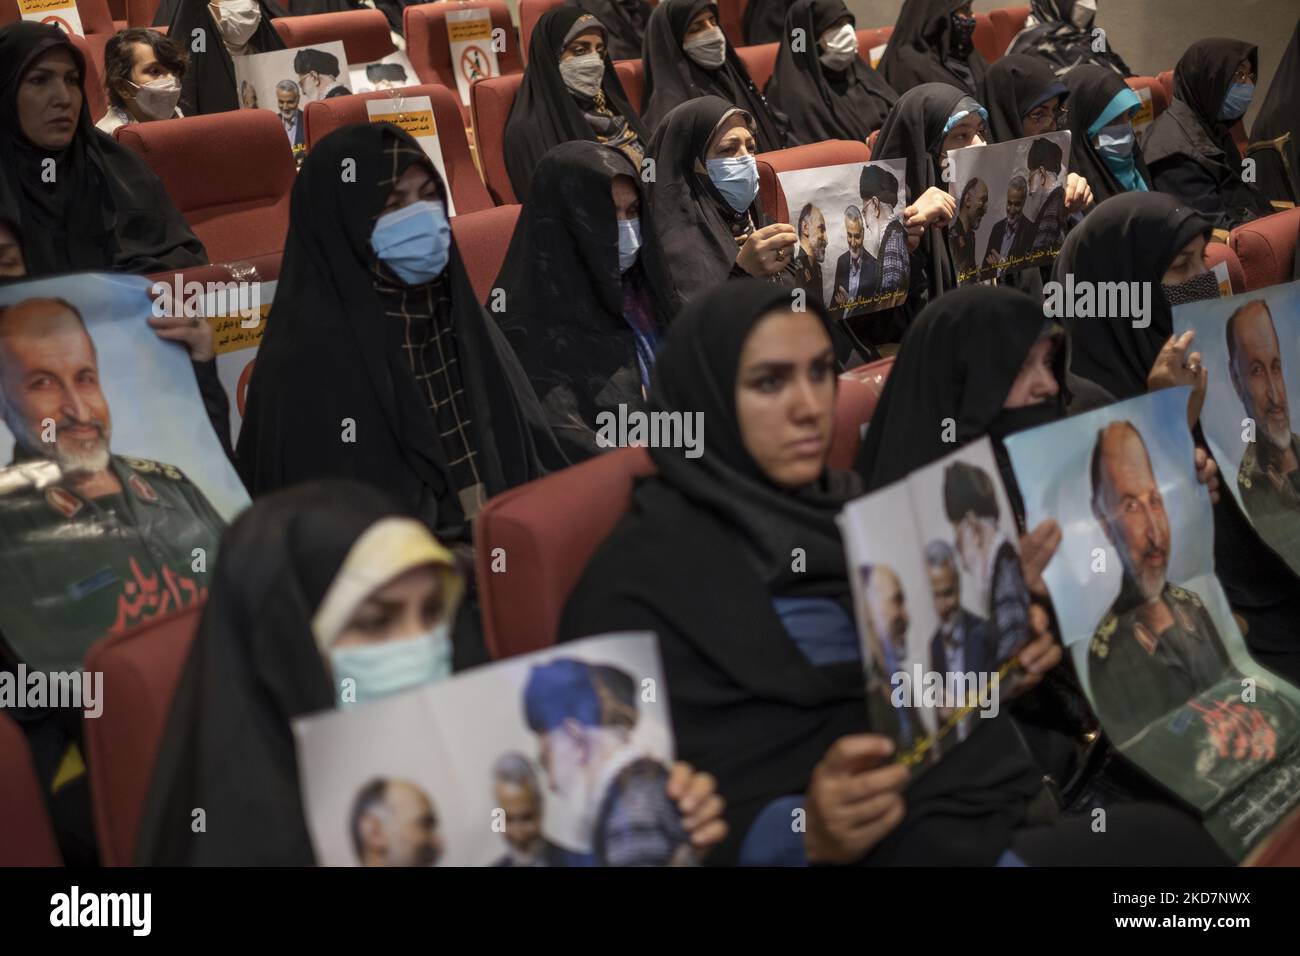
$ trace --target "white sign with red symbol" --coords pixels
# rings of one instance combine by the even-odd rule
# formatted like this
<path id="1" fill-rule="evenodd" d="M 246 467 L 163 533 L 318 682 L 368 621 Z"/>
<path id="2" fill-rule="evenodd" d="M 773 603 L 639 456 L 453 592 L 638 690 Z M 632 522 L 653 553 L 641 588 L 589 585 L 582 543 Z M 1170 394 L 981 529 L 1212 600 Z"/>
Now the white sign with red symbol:
<path id="1" fill-rule="evenodd" d="M 55 25 L 66 33 L 84 36 L 85 32 L 74 0 L 16 0 L 23 20 Z"/>
<path id="2" fill-rule="evenodd" d="M 451 63 L 463 105 L 469 106 L 470 88 L 474 80 L 500 75 L 500 69 L 492 43 L 492 28 L 490 12 L 487 8 L 449 10 L 446 15 Z"/>

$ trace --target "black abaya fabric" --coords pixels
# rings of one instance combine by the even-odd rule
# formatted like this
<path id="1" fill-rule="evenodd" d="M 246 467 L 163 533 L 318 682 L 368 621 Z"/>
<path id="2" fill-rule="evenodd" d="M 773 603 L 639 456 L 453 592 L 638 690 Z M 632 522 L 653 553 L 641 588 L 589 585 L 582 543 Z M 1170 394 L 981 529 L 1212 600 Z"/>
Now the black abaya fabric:
<path id="1" fill-rule="evenodd" d="M 1116 178 L 1094 146 L 1088 132 L 1089 127 L 1102 113 L 1118 93 L 1128 88 L 1123 79 L 1113 71 L 1099 66 L 1080 66 L 1064 76 L 1063 81 L 1070 92 L 1070 108 L 1066 124 L 1072 135 L 1070 170 L 1087 179 L 1097 203 L 1128 191 Z M 1140 151 L 1135 144 L 1133 156 L 1136 168 L 1150 188 L 1151 176 Z"/>
<path id="2" fill-rule="evenodd" d="M 356 539 L 377 520 L 400 513 L 398 507 L 372 488 L 350 480 L 308 484 L 269 496 L 245 511 L 224 534 L 211 592 L 174 696 L 142 816 L 135 856 L 136 865 L 311 866 L 316 862 L 302 808 L 291 720 L 333 708 L 334 689 L 310 624 L 332 581 Z M 194 808 L 203 808 L 210 831 L 195 833 L 192 829 Z"/>
<path id="3" fill-rule="evenodd" d="M 992 142 L 999 143 L 1025 137 L 1023 117 L 1048 100 L 1059 95 L 1061 107 L 1067 105 L 1069 91 L 1044 62 L 1034 57 L 1025 55 L 1007 55 L 992 64 L 985 76 L 979 100 L 989 113 L 988 124 Z"/>
<path id="4" fill-rule="evenodd" d="M 1031 0 L 1031 14 L 1038 23 L 1022 31 L 1013 40 L 1007 53 L 1032 55 L 1042 60 L 1059 74 L 1079 65 L 1099 65 L 1125 78 L 1134 75 L 1125 62 L 1111 47 L 1109 34 L 1102 50 L 1093 50 L 1098 38 L 1094 36 L 1091 21 L 1083 30 L 1071 23 L 1071 14 L 1076 0 Z"/>
<path id="5" fill-rule="evenodd" d="M 772 76 L 765 91 L 769 104 L 789 118 L 792 136 L 797 143 L 808 144 L 830 139 L 864 140 L 880 126 L 899 96 L 862 57 L 855 57 L 848 68 L 838 74 L 826 69 L 820 61 L 821 49 L 817 41 L 826 30 L 846 15 L 853 19 L 842 0 L 796 0 L 789 6 L 784 29 L 788 33 L 801 28 L 808 40 L 801 52 L 794 52 L 791 43 L 781 43 Z"/>
<path id="6" fill-rule="evenodd" d="M 1258 56 L 1256 47 L 1243 41 L 1213 38 L 1195 42 L 1180 59 L 1174 71 L 1174 98 L 1169 107 L 1147 128 L 1141 143 L 1143 157 L 1150 170 L 1155 188 L 1174 195 L 1206 216 L 1217 227 L 1228 229 L 1273 211 L 1264 195 L 1242 179 L 1242 157 L 1230 131 L 1233 123 L 1217 119 L 1239 63 L 1247 60 L 1257 72 Z"/>
<path id="7" fill-rule="evenodd" d="M 21 21 L 0 28 L 0 207 L 16 224 L 29 277 L 74 271 L 101 270 L 148 273 L 205 264 L 208 255 L 166 194 L 161 182 L 141 157 L 94 128 L 84 96 L 72 142 L 61 151 L 47 151 L 33 144 L 21 131 L 17 100 L 20 82 L 42 57 L 54 50 L 65 50 L 80 69 L 84 91 L 85 63 L 80 51 L 55 27 Z M 53 160 L 54 182 L 48 181 L 46 160 Z"/>
<path id="8" fill-rule="evenodd" d="M 645 33 L 642 56 L 644 75 L 642 98 L 644 125 L 653 132 L 672 109 L 685 102 L 706 95 L 716 96 L 750 113 L 754 120 L 756 140 L 760 151 L 771 151 L 789 146 L 788 120 L 771 108 L 755 85 L 731 44 L 727 43 L 725 62 L 716 70 L 707 70 L 695 63 L 683 50 L 685 31 L 694 17 L 707 8 L 718 14 L 713 0 L 665 0 L 654 9 Z"/>
<path id="9" fill-rule="evenodd" d="M 988 64 L 974 46 L 965 60 L 957 60 L 951 50 L 952 28 L 951 15 L 970 0 L 905 0 L 879 66 L 880 73 L 892 88 L 903 93 L 921 84 L 944 83 L 959 87 L 970 95 L 977 95 Z M 972 74 L 969 80 L 959 68 L 963 67 Z M 952 67 L 953 62 L 960 64 L 956 71 Z"/>
<path id="10" fill-rule="evenodd" d="M 745 449 L 735 411 L 735 386 L 743 343 L 766 312 L 789 308 L 788 295 L 763 283 L 741 280 L 685 309 L 670 331 L 655 368 L 652 408 L 703 413 L 710 427 L 704 455 L 691 460 L 670 449 L 651 450 L 659 475 L 637 482 L 630 511 L 594 556 L 566 607 L 559 631 L 562 641 L 625 628 L 648 628 L 659 635 L 679 757 L 716 776 L 731 830 L 711 862 L 732 863 L 750 825 L 768 801 L 805 791 L 813 768 L 838 736 L 868 730 L 862 667 L 858 662 L 815 667 L 803 656 L 780 622 L 771 602 L 779 596 L 819 596 L 850 606 L 850 589 L 835 515 L 859 487 L 854 475 L 827 471 L 814 484 L 793 492 L 772 486 Z M 867 859 L 867 863 L 993 863 L 1007 844 L 1040 780 L 1006 720 L 993 721 L 907 790 L 908 817 Z M 792 549 L 805 548 L 806 571 L 791 571 Z"/>
<path id="11" fill-rule="evenodd" d="M 240 109 L 233 59 L 224 44 L 221 33 L 206 0 L 177 0 L 167 19 L 163 20 L 165 3 L 160 7 L 154 25 L 167 25 L 169 38 L 192 38 L 196 30 L 202 31 L 205 39 L 205 48 L 203 52 L 189 51 L 189 63 L 182 80 L 181 109 L 187 117 Z M 268 0 L 256 0 L 262 10 L 261 21 L 246 45 L 249 55 L 285 49 L 285 45 L 271 24 L 273 18 L 287 16 Z"/>
<path id="12" fill-rule="evenodd" d="M 495 287 L 504 291 L 505 312 L 498 319 L 537 393 L 554 434 L 570 460 L 577 461 L 598 454 L 596 416 L 602 411 L 617 413 L 620 403 L 632 409 L 642 408 L 642 389 L 633 330 L 624 317 L 624 276 L 620 274 L 615 209 L 611 192 L 612 178 L 622 175 L 639 184 L 638 173 L 621 153 L 599 144 L 582 141 L 562 144 L 549 151 L 537 166 L 532 199 L 525 203 Z M 637 282 L 647 295 L 652 318 L 662 333 L 676 309 L 676 300 L 648 202 L 640 205 L 641 250 L 626 279 Z"/>
<path id="13" fill-rule="evenodd" d="M 347 126 L 324 138 L 308 157 L 295 183 L 282 273 L 249 388 L 246 412 L 238 444 L 241 477 L 254 497 L 298 482 L 329 477 L 361 478 L 387 491 L 411 514 L 423 520 L 446 541 L 465 534 L 456 486 L 426 399 L 419 390 L 403 348 L 402 323 L 388 317 L 374 285 L 371 232 L 395 178 L 421 153 L 411 136 L 388 124 L 362 124 Z M 565 464 L 525 376 L 504 337 L 478 303 L 453 242 L 449 263 L 436 281 L 449 301 L 450 323 L 482 478 L 489 496 Z M 404 144 L 405 165 L 393 169 L 392 145 Z M 355 163 L 355 182 L 345 182 L 339 174 L 347 160 Z M 352 423 L 351 442 L 343 439 L 347 422 Z"/>
<path id="14" fill-rule="evenodd" d="M 574 96 L 565 84 L 559 70 L 559 60 L 566 35 L 580 17 L 590 15 L 575 7 L 561 6 L 547 11 L 537 22 L 531 38 L 529 62 L 506 123 L 504 134 L 505 159 L 513 191 L 520 202 L 526 201 L 531 192 L 534 171 L 542 156 L 555 145 L 575 140 L 596 141 L 596 136 Z M 607 109 L 626 120 L 644 145 L 648 138 L 646 129 L 628 101 L 607 51 L 601 92 Z"/>
<path id="15" fill-rule="evenodd" d="M 1289 168 L 1289 176 L 1280 156 L 1274 151 L 1260 151 L 1253 154 L 1257 161 L 1259 190 L 1271 200 L 1300 202 L 1300 112 L 1295 108 L 1300 95 L 1300 18 L 1297 23 L 1271 81 L 1268 91 L 1259 108 L 1250 137 L 1251 143 L 1274 140 L 1289 133 L 1289 142 L 1281 148 Z"/>
<path id="16" fill-rule="evenodd" d="M 643 39 L 652 9 L 651 5 L 644 0 L 566 0 L 567 5 L 595 16 L 607 30 L 606 48 L 609 60 L 640 59 Z"/>

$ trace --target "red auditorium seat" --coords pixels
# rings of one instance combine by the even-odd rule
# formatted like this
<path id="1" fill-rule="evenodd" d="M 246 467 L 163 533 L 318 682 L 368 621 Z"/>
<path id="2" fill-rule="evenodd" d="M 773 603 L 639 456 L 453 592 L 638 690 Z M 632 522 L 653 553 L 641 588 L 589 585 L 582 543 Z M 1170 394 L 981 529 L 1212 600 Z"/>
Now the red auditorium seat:
<path id="1" fill-rule="evenodd" d="M 874 390 L 877 402 L 895 360 L 895 356 L 889 356 L 850 370 L 840 377 L 851 377 L 867 385 Z M 870 410 L 874 412 L 874 401 Z"/>
<path id="2" fill-rule="evenodd" d="M 859 56 L 870 65 L 870 53 L 874 48 L 887 43 L 893 31 L 893 26 L 879 28 L 859 29 L 855 30 L 859 46 Z"/>
<path id="3" fill-rule="evenodd" d="M 128 25 L 128 13 L 127 0 L 107 0 L 109 11 L 115 27 L 115 31 L 125 29 Z"/>
<path id="4" fill-rule="evenodd" d="M 630 104 L 639 114 L 642 108 L 642 97 L 644 85 L 644 71 L 642 61 L 638 59 L 613 61 L 616 73 Z"/>
<path id="5" fill-rule="evenodd" d="M 767 216 L 774 222 L 789 222 L 789 213 L 784 193 L 781 189 L 777 175 L 782 172 L 852 163 L 868 162 L 871 150 L 863 143 L 854 141 L 830 140 L 818 143 L 761 153 L 756 157 L 759 175 L 760 201 Z"/>
<path id="6" fill-rule="evenodd" d="M 505 38 L 504 50 L 496 52 L 499 69 L 502 76 L 522 73 L 523 63 L 509 10 L 503 0 L 471 0 L 467 2 L 441 1 L 408 6 L 403 10 L 404 34 L 407 45 L 407 55 L 422 83 L 440 83 L 456 92 L 457 86 L 449 46 L 446 13 L 451 10 L 487 8 L 490 12 L 493 29 L 503 29 Z M 468 125 L 469 109 L 461 105 L 462 116 Z"/>
<path id="7" fill-rule="evenodd" d="M 780 46 L 779 42 L 757 45 L 736 47 L 735 52 L 745 67 L 758 90 L 763 91 L 770 79 L 774 70 Z"/>
<path id="8" fill-rule="evenodd" d="M 107 866 L 130 866 L 143 809 L 174 693 L 202 613 L 202 604 L 151 621 L 126 633 L 97 641 L 86 654 L 85 669 L 103 673 L 103 713 L 98 719 L 84 722 L 94 821 L 103 864 Z"/>
<path id="9" fill-rule="evenodd" d="M 521 43 L 522 60 L 527 66 L 529 47 L 534 29 L 538 20 L 551 8 L 564 5 L 564 0 L 519 0 L 519 35 Z"/>
<path id="10" fill-rule="evenodd" d="M 861 442 L 861 426 L 869 422 L 878 399 L 878 390 L 869 383 L 847 373 L 840 376 L 837 389 L 833 436 L 828 458 L 828 467 L 838 470 L 848 470 L 852 468 Z"/>
<path id="11" fill-rule="evenodd" d="M 510 111 L 522 80 L 522 73 L 479 80 L 472 86 L 470 111 L 474 133 L 474 140 L 486 188 L 496 203 L 501 204 L 517 202 L 509 177 L 504 158 L 504 131 Z"/>
<path id="12" fill-rule="evenodd" d="M 1006 47 L 999 47 L 997 32 L 989 15 L 980 13 L 975 13 L 976 25 L 972 40 L 975 47 L 990 64 L 1000 58 Z"/>
<path id="13" fill-rule="evenodd" d="M 98 72 L 102 77 L 104 70 L 104 50 L 107 42 L 118 29 L 106 0 L 78 0 L 77 8 L 85 39 L 90 49 L 92 58 Z M 0 26 L 12 22 L 16 22 L 22 19 L 17 0 L 0 0 Z"/>
<path id="14" fill-rule="evenodd" d="M 0 712 L 0 788 L 0 867 L 37 866 L 62 866 L 62 860 L 25 735 L 19 725 L 6 715 Z"/>
<path id="15" fill-rule="evenodd" d="M 134 27 L 151 27 L 161 0 L 127 0 L 126 4 L 128 25 Z"/>
<path id="16" fill-rule="evenodd" d="M 82 54 L 86 62 L 86 75 L 84 79 L 85 98 L 93 122 L 98 122 L 108 111 L 109 103 L 104 85 L 101 47 L 98 65 L 96 62 L 94 49 L 85 38 L 70 34 L 69 38 L 73 44 Z"/>
<path id="17" fill-rule="evenodd" d="M 374 9 L 358 9 L 338 12 L 273 19 L 271 24 L 287 47 L 291 48 L 342 40 L 348 65 L 354 66 L 379 60 L 395 51 L 387 19 L 381 11 Z"/>
<path id="18" fill-rule="evenodd" d="M 511 204 L 454 217 L 451 221 L 453 237 L 478 301 L 484 304 L 488 300 L 492 287 L 501 269 L 522 206 Z"/>
<path id="19" fill-rule="evenodd" d="M 289 196 L 295 174 L 295 165 L 282 123 L 271 110 L 241 110 L 229 112 L 122 126 L 114 134 L 122 144 L 140 153 L 161 180 L 170 198 L 206 247 L 211 262 L 249 261 L 255 264 L 283 251 L 289 216 Z"/>
<path id="20" fill-rule="evenodd" d="M 1165 91 L 1167 101 L 1171 101 L 1174 96 L 1173 71 L 1167 70 L 1157 75 L 1157 79 L 1163 87 Z"/>
<path id="21" fill-rule="evenodd" d="M 1163 86 L 1157 77 L 1145 76 L 1134 76 L 1126 79 L 1127 85 L 1136 92 L 1144 88 L 1149 90 L 1152 98 L 1153 118 L 1158 117 L 1168 108 L 1169 98 Z"/>
<path id="22" fill-rule="evenodd" d="M 1239 261 L 1244 277 L 1244 288 L 1237 287 L 1234 280 L 1235 291 L 1253 291 L 1271 285 L 1292 281 L 1296 252 L 1297 236 L 1300 231 L 1300 207 L 1273 214 L 1239 226 L 1231 232 L 1229 244 Z"/>
<path id="23" fill-rule="evenodd" d="M 455 91 L 436 84 L 406 87 L 402 93 L 407 97 L 429 96 L 433 107 L 434 118 L 450 191 L 457 215 L 492 208 L 493 203 L 481 179 L 471 154 L 459 110 L 458 96 Z M 309 153 L 321 138 L 343 125 L 367 121 L 367 101 L 393 98 L 390 91 L 375 91 L 368 93 L 335 97 L 309 103 L 304 111 L 305 139 Z"/>
<path id="24" fill-rule="evenodd" d="M 1007 49 L 1016 36 L 1024 27 L 1031 10 L 1029 5 L 1013 7 L 993 9 L 988 14 L 998 49 L 997 58 L 1005 54 Z"/>
<path id="25" fill-rule="evenodd" d="M 1230 280 L 1234 293 L 1239 293 L 1248 290 L 1246 277 L 1241 263 L 1233 249 L 1225 242 L 1211 242 L 1206 245 L 1206 261 L 1207 267 L 1212 268 L 1220 263 L 1226 261 Z"/>
<path id="26" fill-rule="evenodd" d="M 744 34 L 743 21 L 744 13 L 748 4 L 747 0 L 717 0 L 719 25 L 731 46 L 738 47 L 745 45 L 747 41 Z"/>

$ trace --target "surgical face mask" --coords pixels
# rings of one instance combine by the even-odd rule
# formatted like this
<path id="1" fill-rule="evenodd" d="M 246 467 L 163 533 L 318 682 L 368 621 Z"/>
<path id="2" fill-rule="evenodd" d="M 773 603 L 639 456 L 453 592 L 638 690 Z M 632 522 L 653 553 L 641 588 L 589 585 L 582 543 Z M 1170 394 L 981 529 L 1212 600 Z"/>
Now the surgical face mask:
<path id="1" fill-rule="evenodd" d="M 715 27 L 702 32 L 687 40 L 683 45 L 684 52 L 700 66 L 706 69 L 716 69 L 722 66 L 725 61 L 726 51 L 726 37 L 719 28 Z"/>
<path id="2" fill-rule="evenodd" d="M 344 694 L 344 681 L 349 679 L 355 683 L 355 703 L 370 702 L 418 686 L 435 682 L 450 676 L 452 668 L 452 646 L 449 623 L 444 621 L 425 633 L 412 637 L 331 649 L 329 656 L 341 708 L 353 706 L 352 694 Z"/>
<path id="3" fill-rule="evenodd" d="M 1135 134 L 1133 128 L 1126 124 L 1118 124 L 1102 128 L 1097 135 L 1096 148 L 1110 167 L 1127 167 L 1131 161 L 1135 143 Z"/>
<path id="4" fill-rule="evenodd" d="M 181 92 L 181 86 L 175 76 L 169 75 L 151 81 L 142 85 L 131 83 L 136 89 L 134 101 L 137 108 L 149 119 L 156 120 L 164 119 L 174 116 Z"/>
<path id="5" fill-rule="evenodd" d="M 600 89 L 604 74 L 604 60 L 598 53 L 592 53 L 573 57 L 559 62 L 559 70 L 566 87 L 576 93 L 593 99 Z"/>
<path id="6" fill-rule="evenodd" d="M 960 59 L 968 58 L 973 50 L 973 34 L 977 22 L 974 16 L 964 16 L 953 12 L 951 20 L 953 28 L 951 47 L 953 54 Z"/>
<path id="7" fill-rule="evenodd" d="M 710 159 L 706 161 L 706 168 L 711 181 L 731 207 L 737 212 L 743 212 L 751 206 L 758 194 L 758 173 L 754 156 L 747 155 L 742 157 Z"/>
<path id="8" fill-rule="evenodd" d="M 1088 30 L 1094 21 L 1096 14 L 1096 0 L 1076 0 L 1070 14 L 1071 23 L 1077 30 Z"/>
<path id="9" fill-rule="evenodd" d="M 1218 298 L 1220 294 L 1218 280 L 1214 273 L 1207 271 L 1181 283 L 1170 285 L 1162 283 L 1160 288 L 1171 306 L 1175 306 L 1198 301 Z"/>
<path id="10" fill-rule="evenodd" d="M 618 233 L 618 252 L 620 273 L 625 273 L 635 262 L 642 244 L 639 218 L 617 221 Z"/>
<path id="11" fill-rule="evenodd" d="M 449 259 L 451 235 L 444 204 L 440 201 L 419 201 L 379 217 L 372 232 L 371 245 L 377 256 L 408 286 L 428 284 L 442 273 Z"/>
<path id="12" fill-rule="evenodd" d="M 1226 121 L 1235 121 L 1245 114 L 1253 98 L 1254 88 L 1254 83 L 1233 83 L 1228 90 L 1220 110 L 1218 119 Z"/>
<path id="13" fill-rule="evenodd" d="M 846 23 L 829 35 L 824 35 L 822 39 L 824 49 L 819 56 L 820 61 L 824 67 L 835 72 L 840 72 L 847 68 L 858 55 L 858 41 L 852 24 Z"/>
<path id="14" fill-rule="evenodd" d="M 219 4 L 210 4 L 210 9 L 215 8 L 219 29 L 226 44 L 233 47 L 241 47 L 245 45 L 257 29 L 260 23 L 262 14 L 260 6 L 253 0 L 230 0 Z"/>

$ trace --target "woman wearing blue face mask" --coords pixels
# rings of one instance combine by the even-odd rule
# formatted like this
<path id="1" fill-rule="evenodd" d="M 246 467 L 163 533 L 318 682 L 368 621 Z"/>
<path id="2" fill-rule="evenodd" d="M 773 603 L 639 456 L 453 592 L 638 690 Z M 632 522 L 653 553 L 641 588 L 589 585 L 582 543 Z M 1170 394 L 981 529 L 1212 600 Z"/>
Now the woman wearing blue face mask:
<path id="1" fill-rule="evenodd" d="M 579 461 L 609 449 L 597 440 L 600 414 L 641 408 L 659 341 L 678 305 L 652 213 L 643 200 L 638 170 L 621 151 L 594 142 L 576 141 L 557 145 L 541 158 L 495 287 L 503 292 L 504 312 L 495 315 L 530 379 L 557 439 L 569 460 Z"/>
<path id="2" fill-rule="evenodd" d="M 467 663 L 459 636 L 471 613 L 459 602 L 464 584 L 449 552 L 418 522 L 402 515 L 396 503 L 359 482 L 331 481 L 302 485 L 255 502 L 226 532 L 210 596 L 176 691 L 141 822 L 135 862 L 150 865 L 313 865 L 315 860 L 302 811 L 291 720 L 335 707 L 350 708 L 446 678 Z M 678 763 L 668 784 L 697 847 L 707 848 L 725 833 L 712 780 Z M 193 832 L 190 819 L 195 806 L 221 822 L 221 837 Z"/>
<path id="3" fill-rule="evenodd" d="M 1138 96 L 1115 71 L 1103 66 L 1083 65 L 1072 70 L 1062 78 L 1068 90 L 1070 107 L 1066 124 L 1072 135 L 1070 169 L 1086 179 L 1097 203 L 1126 192 L 1150 191 L 1151 177 L 1138 147 L 1132 121 L 1141 106 Z"/>
<path id="4" fill-rule="evenodd" d="M 254 497 L 297 482 L 328 477 L 359 478 L 384 489 L 446 541 L 468 540 L 470 523 L 487 497 L 566 464 L 513 352 L 475 297 L 450 234 L 441 179 L 411 136 L 388 124 L 356 124 L 332 133 L 313 149 L 295 183 L 282 274 L 251 382 L 238 448 L 240 473 Z"/>
<path id="5" fill-rule="evenodd" d="M 1245 115 L 1254 93 L 1258 58 L 1256 47 L 1241 41 L 1213 38 L 1195 42 L 1178 61 L 1174 73 L 1175 94 L 1169 108 L 1150 125 L 1142 140 L 1143 155 L 1152 175 L 1154 189 L 1171 194 L 1199 212 L 1220 229 L 1227 230 L 1274 211 L 1265 196 L 1251 183 L 1243 181 L 1242 157 L 1230 131 Z"/>

